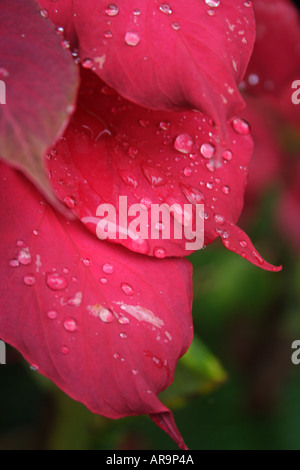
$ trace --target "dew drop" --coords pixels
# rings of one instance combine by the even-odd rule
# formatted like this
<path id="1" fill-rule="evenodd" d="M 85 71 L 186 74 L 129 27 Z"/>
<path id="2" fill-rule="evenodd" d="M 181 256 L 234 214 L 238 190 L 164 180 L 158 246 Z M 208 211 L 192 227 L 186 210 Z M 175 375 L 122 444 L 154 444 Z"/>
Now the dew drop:
<path id="1" fill-rule="evenodd" d="M 51 310 L 47 312 L 47 317 L 51 320 L 55 320 L 58 316 L 58 315 L 57 311 L 53 310 Z"/>
<path id="2" fill-rule="evenodd" d="M 127 338 L 127 334 L 125 333 L 120 333 L 120 337 L 123 339 L 126 339 Z"/>
<path id="3" fill-rule="evenodd" d="M 158 369 L 161 369 L 163 366 L 163 362 L 158 358 L 154 356 L 153 355 L 152 360 L 153 362 Z"/>
<path id="4" fill-rule="evenodd" d="M 219 214 L 215 214 L 214 216 L 214 220 L 217 222 L 215 223 L 222 224 L 226 221 L 225 220 L 224 216 L 223 216 Z"/>
<path id="5" fill-rule="evenodd" d="M 71 209 L 73 209 L 75 206 L 75 200 L 72 198 L 68 196 L 67 195 L 64 199 L 64 202 L 67 207 Z"/>
<path id="6" fill-rule="evenodd" d="M 166 181 L 164 175 L 157 169 L 148 165 L 143 164 L 145 165 L 142 165 L 142 170 L 145 177 L 151 185 L 153 187 L 158 187 L 164 185 Z"/>
<path id="7" fill-rule="evenodd" d="M 246 248 L 247 246 L 247 242 L 244 240 L 240 240 L 239 243 L 242 248 Z"/>
<path id="8" fill-rule="evenodd" d="M 88 267 L 89 265 L 90 267 L 91 260 L 88 258 L 82 258 L 81 260 L 84 265 Z"/>
<path id="9" fill-rule="evenodd" d="M 133 15 L 135 16 L 139 16 L 141 13 L 142 12 L 138 9 L 134 9 L 136 10 L 133 10 Z"/>
<path id="10" fill-rule="evenodd" d="M 232 122 L 233 129 L 239 134 L 242 135 L 248 135 L 250 132 L 250 127 L 248 123 L 243 119 L 239 118 L 235 118 Z"/>
<path id="11" fill-rule="evenodd" d="M 57 291 L 65 289 L 67 285 L 67 282 L 65 278 L 61 275 L 57 273 L 49 273 L 48 275 L 47 273 L 46 283 L 48 287 L 55 291 Z"/>
<path id="12" fill-rule="evenodd" d="M 173 24 L 171 25 L 174 30 L 176 31 L 180 29 L 180 24 L 177 22 L 173 22 L 175 23 L 171 23 Z"/>
<path id="13" fill-rule="evenodd" d="M 205 0 L 205 3 L 210 7 L 215 8 L 219 6 L 220 4 L 220 0 Z"/>
<path id="14" fill-rule="evenodd" d="M 125 40 L 126 44 L 133 47 L 138 45 L 140 41 L 140 37 L 138 33 L 136 32 L 130 31 L 132 32 L 127 32 L 125 35 Z"/>
<path id="15" fill-rule="evenodd" d="M 73 318 L 68 318 L 64 321 L 64 325 L 63 323 L 65 330 L 67 330 L 69 332 L 73 332 L 77 330 L 78 326 L 76 320 Z"/>
<path id="16" fill-rule="evenodd" d="M 114 316 L 112 312 L 109 309 L 103 308 L 102 307 L 99 313 L 99 318 L 105 323 L 109 323 L 113 322 L 114 318 Z"/>
<path id="17" fill-rule="evenodd" d="M 24 279 L 24 281 L 25 285 L 29 286 L 33 286 L 35 283 L 35 278 L 33 274 L 28 274 L 26 275 L 25 275 L 23 279 Z"/>
<path id="18" fill-rule="evenodd" d="M 124 183 L 125 185 L 130 187 L 135 188 L 138 186 L 138 182 L 136 178 L 132 173 L 125 170 L 126 171 L 123 171 L 119 170 L 118 172 L 120 177 Z"/>
<path id="19" fill-rule="evenodd" d="M 215 147 L 213 144 L 209 143 L 205 143 L 201 145 L 200 151 L 203 157 L 208 159 L 212 158 L 215 152 Z"/>
<path id="20" fill-rule="evenodd" d="M 103 272 L 107 274 L 112 274 L 114 271 L 114 267 L 113 265 L 109 263 L 105 263 L 102 268 Z"/>
<path id="21" fill-rule="evenodd" d="M 107 30 L 104 34 L 104 38 L 108 39 L 112 38 L 112 32 L 109 30 Z"/>
<path id="22" fill-rule="evenodd" d="M 159 259 L 162 259 L 166 257 L 166 252 L 164 248 L 160 247 L 155 247 L 153 251 L 154 256 Z"/>
<path id="23" fill-rule="evenodd" d="M 25 248 L 21 250 L 20 250 L 18 254 L 18 259 L 19 263 L 23 265 L 27 265 L 31 263 L 32 259 L 29 250 L 29 248 Z"/>
<path id="24" fill-rule="evenodd" d="M 48 10 L 44 9 L 42 9 L 40 10 L 40 14 L 43 18 L 47 18 L 49 17 L 49 13 Z"/>
<path id="25" fill-rule="evenodd" d="M 124 316 L 123 316 L 119 318 L 118 322 L 123 325 L 126 325 L 130 323 L 128 318 Z"/>
<path id="26" fill-rule="evenodd" d="M 232 152 L 229 150 L 225 150 L 227 151 L 223 152 L 222 157 L 225 161 L 231 161 L 233 157 L 233 156 Z"/>
<path id="27" fill-rule="evenodd" d="M 138 370 L 136 369 L 132 369 L 132 373 L 133 375 L 137 375 L 138 374 Z"/>
<path id="28" fill-rule="evenodd" d="M 252 1 L 250 0 L 248 0 L 244 2 L 244 6 L 249 8 L 250 7 L 252 6 Z"/>
<path id="29" fill-rule="evenodd" d="M 67 346 L 63 346 L 61 349 L 62 354 L 64 354 L 65 355 L 69 353 L 69 348 Z"/>
<path id="30" fill-rule="evenodd" d="M 195 205 L 198 204 L 202 204 L 204 201 L 204 196 L 202 192 L 195 188 L 188 186 L 184 185 L 180 185 L 182 191 L 185 196 L 190 203 Z"/>
<path id="31" fill-rule="evenodd" d="M 254 74 L 250 74 L 248 78 L 248 81 L 250 85 L 254 86 L 258 84 L 259 83 L 259 79 L 258 75 Z"/>
<path id="32" fill-rule="evenodd" d="M 191 152 L 193 147 L 194 143 L 193 139 L 188 134 L 184 133 L 177 136 L 174 143 L 174 148 L 178 151 L 182 153 L 187 154 Z"/>
<path id="33" fill-rule="evenodd" d="M 114 4 L 108 4 L 105 10 L 106 15 L 112 17 L 116 16 L 118 14 L 119 10 L 118 6 Z"/>
<path id="34" fill-rule="evenodd" d="M 173 14 L 172 13 L 172 10 L 169 4 L 165 3 L 160 5 L 159 6 L 159 10 L 163 13 L 169 15 Z"/>
<path id="35" fill-rule="evenodd" d="M 133 295 L 134 291 L 131 285 L 127 283 L 123 282 L 122 284 L 121 282 L 121 287 L 123 291 L 126 295 Z"/>
<path id="36" fill-rule="evenodd" d="M 89 58 L 85 58 L 82 62 L 81 64 L 83 68 L 87 69 L 91 69 L 92 68 L 94 64 L 93 60 Z"/>
<path id="37" fill-rule="evenodd" d="M 17 259 L 13 259 L 9 261 L 9 266 L 14 267 L 18 267 L 20 263 L 19 262 Z"/>
<path id="38" fill-rule="evenodd" d="M 189 167 L 185 167 L 183 171 L 184 175 L 188 177 L 189 175 L 190 177 L 192 173 L 192 169 Z"/>
<path id="39" fill-rule="evenodd" d="M 223 187 L 222 185 L 221 191 L 226 195 L 228 195 L 230 192 L 230 187 L 228 185 L 224 185 Z"/>

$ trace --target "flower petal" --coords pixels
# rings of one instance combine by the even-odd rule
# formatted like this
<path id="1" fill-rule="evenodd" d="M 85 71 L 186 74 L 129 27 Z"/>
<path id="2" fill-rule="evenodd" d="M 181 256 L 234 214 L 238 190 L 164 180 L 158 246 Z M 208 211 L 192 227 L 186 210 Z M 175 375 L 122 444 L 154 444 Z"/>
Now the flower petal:
<path id="1" fill-rule="evenodd" d="M 108 235 L 111 240 L 122 244 L 131 250 L 153 256 L 184 256 L 203 246 L 188 246 L 189 230 L 182 230 L 183 236 L 176 239 L 174 226 L 182 221 L 182 215 L 187 207 L 192 207 L 195 222 L 196 204 L 204 204 L 203 212 L 198 218 L 204 220 L 204 243 L 209 244 L 219 236 L 225 223 L 236 223 L 242 209 L 249 160 L 252 152 L 252 141 L 248 124 L 237 117 L 226 128 L 231 141 L 229 147 L 223 147 L 218 133 L 212 122 L 202 113 L 191 111 L 183 113 L 173 112 L 151 111 L 133 104 L 122 98 L 113 90 L 105 86 L 91 71 L 84 71 L 77 110 L 65 134 L 54 150 L 55 155 L 47 162 L 52 184 L 57 194 L 93 232 L 98 234 L 98 225 L 101 219 L 97 208 L 104 203 L 111 204 L 122 218 L 119 196 L 127 196 L 128 207 L 136 203 L 144 204 L 147 223 L 155 229 L 155 221 L 151 217 L 153 204 L 178 204 L 180 214 L 169 216 L 165 225 L 171 224 L 169 235 L 161 225 L 154 236 L 150 231 L 144 238 L 133 240 L 131 236 L 120 237 L 121 233 L 130 233 L 131 218 L 125 226 L 116 222 L 117 237 Z M 192 227 L 186 223 L 184 229 Z"/>
<path id="2" fill-rule="evenodd" d="M 139 0 L 137 9 L 130 0 L 110 5 L 106 0 L 91 0 L 83 2 L 74 0 L 74 22 L 79 41 L 79 51 L 82 62 L 88 64 L 108 84 L 118 91 L 121 95 L 138 104 L 153 109 L 198 109 L 212 117 L 217 124 L 223 125 L 227 118 L 231 117 L 243 108 L 243 102 L 237 87 L 243 76 L 251 54 L 255 35 L 254 21 L 252 8 L 243 0 L 219 1 L 189 0 L 188 4 L 184 2 L 154 2 L 147 0 Z M 51 2 L 44 0 L 40 3 L 52 9 Z M 59 10 L 59 5 L 55 5 L 55 9 Z"/>
<path id="3" fill-rule="evenodd" d="M 253 51 L 245 78 L 245 83 L 248 91 L 257 94 L 267 94 L 278 95 L 282 87 L 290 80 L 289 87 L 292 84 L 291 77 L 299 71 L 300 53 L 300 16 L 298 11 L 291 1 L 287 0 L 256 0 L 253 2 L 256 24 L 256 39 Z"/>
<path id="4" fill-rule="evenodd" d="M 43 155 L 47 149 L 63 131 L 71 113 L 76 95 L 78 80 L 78 72 L 70 56 L 61 46 L 61 39 L 55 32 L 55 28 L 46 18 L 47 14 L 39 9 L 35 1 L 29 0 L 25 2 L 21 0 L 16 0 L 12 2 L 1 2 L 0 15 L 0 76 L 1 84 L 5 83 L 6 95 L 6 104 L 0 104 L 0 151 L 1 157 L 24 172 L 56 207 L 58 203 L 51 190 L 44 168 Z"/>
<path id="5" fill-rule="evenodd" d="M 1 163 L 1 200 L 6 202 L 0 208 L 1 255 L 0 338 L 17 348 L 40 373 L 48 377 L 73 398 L 84 403 L 91 411 L 116 419 L 124 416 L 150 413 L 156 421 L 163 415 L 161 425 L 184 448 L 184 444 L 169 412 L 156 396 L 172 382 L 178 358 L 185 353 L 192 339 L 191 303 L 192 299 L 191 265 L 187 260 L 156 260 L 131 253 L 123 248 L 98 240 L 79 223 L 66 221 L 41 199 L 39 194 L 24 177 Z"/>

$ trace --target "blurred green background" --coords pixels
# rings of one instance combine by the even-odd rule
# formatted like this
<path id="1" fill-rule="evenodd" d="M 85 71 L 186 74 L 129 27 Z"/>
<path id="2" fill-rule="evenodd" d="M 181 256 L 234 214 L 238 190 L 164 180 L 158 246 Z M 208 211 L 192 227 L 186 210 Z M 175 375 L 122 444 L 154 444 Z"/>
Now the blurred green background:
<path id="1" fill-rule="evenodd" d="M 300 449 L 300 367 L 292 364 L 292 342 L 300 337 L 300 258 L 290 249 L 290 243 L 279 236 L 273 221 L 278 201 L 277 191 L 269 190 L 265 195 L 254 217 L 241 223 L 250 235 L 256 247 L 267 260 L 275 264 L 283 264 L 283 271 L 279 273 L 266 272 L 255 267 L 240 257 L 228 251 L 217 242 L 190 257 L 194 267 L 194 311 L 195 339 L 189 352 L 179 363 L 173 385 L 161 395 L 161 399 L 173 410 L 177 425 L 190 449 Z M 14 349 L 7 347 L 7 365 L 0 366 L 0 449 L 99 449 L 104 450 L 132 449 L 175 450 L 177 445 L 146 416 L 127 418 L 115 422 L 92 414 L 82 405 L 71 400 L 46 379 L 30 368 Z"/>

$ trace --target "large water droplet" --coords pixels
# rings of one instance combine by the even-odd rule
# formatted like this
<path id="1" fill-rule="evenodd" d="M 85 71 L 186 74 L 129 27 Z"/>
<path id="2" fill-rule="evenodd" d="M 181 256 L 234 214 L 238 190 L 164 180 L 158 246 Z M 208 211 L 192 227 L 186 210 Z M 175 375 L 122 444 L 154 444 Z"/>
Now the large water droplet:
<path id="1" fill-rule="evenodd" d="M 159 6 L 159 10 L 165 14 L 169 15 L 172 14 L 172 9 L 169 4 L 165 3 L 164 3 L 160 5 Z"/>
<path id="2" fill-rule="evenodd" d="M 142 170 L 144 175 L 152 187 L 157 187 L 161 186 L 165 184 L 165 178 L 163 174 L 157 169 L 148 165 L 143 164 L 145 165 L 142 165 Z"/>
<path id="3" fill-rule="evenodd" d="M 78 328 L 78 326 L 76 320 L 73 318 L 67 318 L 64 322 L 64 328 L 69 332 L 73 332 L 77 330 Z"/>
<path id="4" fill-rule="evenodd" d="M 205 3 L 210 7 L 215 8 L 219 6 L 220 4 L 220 0 L 205 0 Z"/>
<path id="5" fill-rule="evenodd" d="M 112 312 L 109 309 L 105 308 L 101 308 L 101 310 L 99 312 L 99 318 L 105 323 L 109 323 L 113 322 L 114 318 L 114 316 Z"/>
<path id="6" fill-rule="evenodd" d="M 184 133 L 182 133 L 176 137 L 174 144 L 174 148 L 178 151 L 182 153 L 187 154 L 191 152 L 193 147 L 194 143 L 193 139 L 188 134 Z"/>
<path id="7" fill-rule="evenodd" d="M 125 325 L 129 324 L 130 322 L 128 318 L 124 316 L 120 317 L 118 321 L 119 321 L 120 324 Z"/>
<path id="8" fill-rule="evenodd" d="M 113 265 L 109 263 L 105 263 L 102 268 L 103 272 L 107 274 L 112 274 L 114 271 L 114 267 Z"/>
<path id="9" fill-rule="evenodd" d="M 58 316 L 58 312 L 55 310 L 51 310 L 47 312 L 47 317 L 51 320 L 55 320 Z"/>
<path id="10" fill-rule="evenodd" d="M 164 248 L 160 247 L 155 247 L 153 252 L 155 257 L 161 259 L 165 258 L 166 256 L 166 252 Z"/>
<path id="11" fill-rule="evenodd" d="M 250 132 L 250 127 L 248 122 L 243 119 L 239 118 L 235 118 L 232 122 L 233 129 L 239 134 L 244 135 L 248 135 Z"/>
<path id="12" fill-rule="evenodd" d="M 196 188 L 184 185 L 180 185 L 182 191 L 185 196 L 189 202 L 195 205 L 196 204 L 200 204 L 204 203 L 204 196 L 202 192 L 197 189 Z"/>
<path id="13" fill-rule="evenodd" d="M 50 288 L 53 290 L 57 291 L 65 289 L 67 285 L 67 281 L 66 280 L 63 276 L 59 274 L 54 272 L 55 273 L 51 273 L 47 274 L 46 282 L 49 288 Z"/>
<path id="14" fill-rule="evenodd" d="M 31 263 L 32 259 L 29 250 L 29 248 L 25 248 L 21 250 L 20 250 L 18 254 L 18 259 L 19 263 L 23 265 L 27 265 Z"/>
<path id="15" fill-rule="evenodd" d="M 231 161 L 233 157 L 233 155 L 231 151 L 229 150 L 227 150 L 223 152 L 222 157 L 225 161 Z"/>
<path id="16" fill-rule="evenodd" d="M 140 37 L 138 33 L 136 32 L 130 31 L 132 32 L 127 32 L 125 35 L 125 41 L 127 45 L 132 46 L 136 46 L 138 45 L 140 41 Z"/>
<path id="17" fill-rule="evenodd" d="M 25 285 L 29 286 L 33 286 L 35 283 L 35 278 L 34 274 L 28 274 L 24 276 L 24 281 Z"/>
<path id="18" fill-rule="evenodd" d="M 48 18 L 49 16 L 49 11 L 45 9 L 41 9 L 40 11 L 40 15 L 44 18 Z"/>
<path id="19" fill-rule="evenodd" d="M 205 143 L 201 145 L 200 151 L 203 157 L 208 159 L 212 158 L 215 152 L 215 147 L 213 144 L 209 143 Z"/>
<path id="20" fill-rule="evenodd" d="M 112 17 L 116 16 L 118 14 L 119 10 L 118 6 L 114 4 L 108 4 L 105 10 L 106 15 Z"/>
<path id="21" fill-rule="evenodd" d="M 134 291 L 131 285 L 127 283 L 123 282 L 122 284 L 121 282 L 121 287 L 123 291 L 126 295 L 133 295 Z"/>

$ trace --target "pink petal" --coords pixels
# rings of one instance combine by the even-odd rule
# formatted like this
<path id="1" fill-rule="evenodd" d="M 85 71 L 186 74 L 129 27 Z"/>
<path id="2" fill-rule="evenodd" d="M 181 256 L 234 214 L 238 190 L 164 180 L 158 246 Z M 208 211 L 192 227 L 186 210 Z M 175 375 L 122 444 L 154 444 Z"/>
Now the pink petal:
<path id="1" fill-rule="evenodd" d="M 129 0 L 113 4 L 103 0 L 87 0 L 83 2 L 74 0 L 74 15 L 75 28 L 79 41 L 79 51 L 83 64 L 89 64 L 104 81 L 128 99 L 140 105 L 153 109 L 178 109 L 187 108 L 198 109 L 207 114 L 219 124 L 224 122 L 242 109 L 243 101 L 236 86 L 243 78 L 252 50 L 255 33 L 253 11 L 244 0 L 232 0 L 228 2 L 191 0 L 187 3 L 182 1 L 172 2 L 141 0 L 136 6 Z M 49 1 L 42 0 L 40 4 L 54 8 Z M 56 22 L 55 15 L 51 14 L 52 19 Z M 54 6 L 59 12 L 60 6 Z"/>
<path id="2" fill-rule="evenodd" d="M 204 214 L 205 244 L 210 243 L 218 237 L 224 223 L 235 223 L 241 212 L 249 162 L 252 150 L 252 142 L 248 123 L 236 117 L 227 127 L 230 143 L 228 147 L 219 143 L 220 137 L 212 122 L 202 113 L 191 111 L 183 113 L 151 111 L 128 102 L 102 83 L 92 72 L 84 71 L 77 110 L 63 138 L 55 148 L 56 155 L 47 162 L 52 184 L 58 196 L 75 211 L 81 220 L 95 233 L 101 217 L 97 217 L 97 207 L 104 203 L 112 204 L 118 213 L 120 196 L 126 196 L 128 205 L 144 202 L 149 224 L 152 204 L 179 204 L 183 213 L 185 203 L 195 208 L 197 203 L 204 203 Z M 175 217 L 170 217 L 171 223 L 170 238 L 164 238 L 158 233 L 158 240 L 148 232 L 148 238 L 136 242 L 129 236 L 120 239 L 121 224 L 116 226 L 118 237 L 110 240 L 122 244 L 132 250 L 153 256 L 185 256 L 200 247 L 187 247 L 188 237 L 176 239 L 174 235 Z M 128 217 L 127 232 L 130 221 Z"/>
<path id="3" fill-rule="evenodd" d="M 291 77 L 299 71 L 300 55 L 300 16 L 298 11 L 291 1 L 287 0 L 255 0 L 253 3 L 256 22 L 256 39 L 253 52 L 245 78 L 247 90 L 253 93 L 278 95 L 282 87 L 288 82 L 291 87 Z"/>
<path id="4" fill-rule="evenodd" d="M 157 395 L 172 382 L 177 360 L 187 350 L 192 338 L 191 304 L 192 300 L 191 265 L 187 260 L 165 260 L 159 261 L 131 253 L 123 248 L 99 241 L 78 222 L 67 222 L 43 201 L 39 193 L 17 172 L 1 164 L 1 200 L 6 202 L 0 208 L 1 246 L 0 337 L 18 349 L 31 364 L 73 398 L 82 402 L 92 411 L 114 419 L 129 415 L 152 414 L 155 421 L 164 416 L 161 426 L 183 447 L 182 439 L 171 417 L 171 412 L 158 400 Z"/>
<path id="5" fill-rule="evenodd" d="M 0 103 L 0 154 L 3 159 L 23 171 L 36 185 L 55 206 L 59 203 L 53 195 L 44 168 L 43 156 L 47 149 L 64 130 L 72 111 L 78 84 L 78 72 L 71 57 L 61 46 L 62 37 L 56 34 L 54 26 L 47 18 L 48 13 L 39 8 L 34 0 L 16 0 L 12 2 L 1 2 L 0 15 L 0 81 L 5 83 L 7 99 L 5 104 Z"/>

